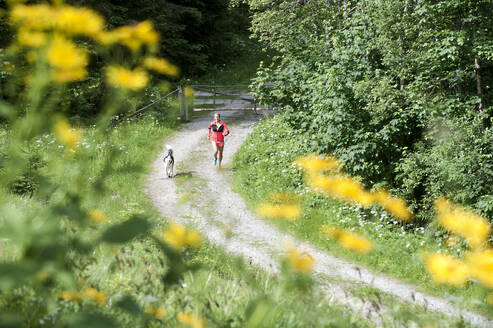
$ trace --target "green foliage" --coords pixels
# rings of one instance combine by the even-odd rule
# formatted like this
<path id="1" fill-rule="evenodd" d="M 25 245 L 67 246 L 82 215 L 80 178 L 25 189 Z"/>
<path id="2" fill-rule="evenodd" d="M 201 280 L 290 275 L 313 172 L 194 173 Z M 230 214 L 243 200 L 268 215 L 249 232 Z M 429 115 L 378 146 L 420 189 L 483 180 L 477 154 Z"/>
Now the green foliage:
<path id="1" fill-rule="evenodd" d="M 493 129 L 483 129 L 481 120 L 477 119 L 470 122 L 451 122 L 444 124 L 438 124 L 436 130 L 428 131 L 422 143 L 416 144 L 416 149 L 408 154 L 401 162 L 397 168 L 397 179 L 401 187 L 400 191 L 409 199 L 413 201 L 412 206 L 416 209 L 428 209 L 424 214 L 429 217 L 434 200 L 441 196 L 445 196 L 457 203 L 470 204 L 475 204 L 478 210 L 486 217 L 492 217 L 491 190 L 493 183 Z"/>
<path id="2" fill-rule="evenodd" d="M 302 240 L 306 240 L 337 256 L 362 264 L 376 272 L 380 272 L 413 284 L 429 293 L 443 297 L 462 306 L 486 312 L 493 316 L 492 308 L 483 302 L 491 290 L 476 283 L 470 282 L 463 288 L 450 287 L 436 284 L 427 273 L 422 260 L 423 250 L 459 256 L 467 251 L 466 243 L 458 244 L 452 248 L 447 246 L 448 235 L 432 223 L 424 228 L 417 222 L 403 224 L 377 207 L 363 208 L 334 200 L 313 192 L 305 185 L 301 173 L 293 164 L 296 159 L 310 151 L 305 141 L 305 136 L 301 135 L 286 122 L 286 112 L 281 112 L 272 118 L 262 121 L 249 136 L 234 157 L 235 183 L 237 191 L 246 198 L 252 208 L 256 208 L 274 193 L 281 191 L 287 191 L 300 196 L 303 215 L 297 220 L 276 220 L 272 223 L 293 234 Z M 335 226 L 362 234 L 372 240 L 376 248 L 366 255 L 345 249 L 334 240 L 326 237 L 319 231 L 324 225 Z M 410 180 L 406 183 L 411 184 L 413 176 L 431 178 L 426 182 L 437 184 L 438 178 L 434 178 L 431 172 L 439 174 L 444 167 L 454 165 L 455 174 L 464 178 L 467 174 L 458 171 L 457 166 L 473 170 L 477 163 L 472 163 L 480 154 L 464 150 L 460 162 L 451 157 L 448 163 L 439 164 L 430 157 L 427 161 L 427 171 L 416 170 L 414 166 L 403 176 Z M 457 144 L 458 139 L 443 137 L 442 143 L 428 149 L 430 154 Z M 461 180 L 465 187 L 480 187 L 484 181 L 480 179 L 470 179 L 470 181 Z M 402 320 L 409 316 L 401 314 L 397 308 L 398 313 L 392 314 L 393 319 Z M 414 320 L 425 317 L 420 315 L 413 308 Z M 457 191 L 456 186 L 449 185 L 449 192 Z M 395 307 L 395 301 L 391 301 L 389 308 Z M 492 184 L 485 180 L 485 188 Z M 464 146 L 475 147 L 464 141 Z M 481 155 L 490 157 L 490 153 Z M 430 201 L 434 200 L 430 194 Z"/>
<path id="3" fill-rule="evenodd" d="M 216 0 L 212 1 L 194 0 L 187 1 L 167 0 L 163 1 L 143 0 L 132 1 L 128 0 L 115 2 L 105 1 L 86 0 L 84 1 L 73 1 L 75 5 L 87 5 L 102 13 L 107 19 L 111 28 L 149 19 L 154 23 L 157 31 L 162 35 L 160 56 L 169 59 L 181 68 L 185 75 L 199 75 L 205 73 L 208 68 L 226 63 L 245 49 L 239 40 L 247 31 L 249 25 L 248 14 L 245 6 L 231 7 L 228 0 Z"/>
<path id="4" fill-rule="evenodd" d="M 259 68 L 258 75 L 252 84 L 257 98 L 262 102 L 281 108 L 285 113 L 282 118 L 304 136 L 304 143 L 312 152 L 334 155 L 343 161 L 346 173 L 361 177 L 368 186 L 384 184 L 405 194 L 412 203 L 419 203 L 427 195 L 451 195 L 451 189 L 439 191 L 442 185 L 453 187 L 450 182 L 458 177 L 452 165 L 442 164 L 441 173 L 426 178 L 434 186 L 420 184 L 417 177 L 409 190 L 403 185 L 402 162 L 408 163 L 404 174 L 425 176 L 424 172 L 414 172 L 410 167 L 412 160 L 427 157 L 428 131 L 436 129 L 450 121 L 474 122 L 474 130 L 478 136 L 474 139 L 470 124 L 452 125 L 444 128 L 454 130 L 457 139 L 466 139 L 474 144 L 474 152 L 485 154 L 491 151 L 488 146 L 493 110 L 493 61 L 491 55 L 493 47 L 493 7 L 489 0 L 471 2 L 455 1 L 355 1 L 331 2 L 314 0 L 301 2 L 285 1 L 270 2 L 249 0 L 253 12 L 252 31 L 257 38 L 278 52 L 279 56 L 273 65 Z M 461 196 L 453 197 L 467 205 L 479 208 L 478 201 L 490 194 L 479 183 L 470 183 Z M 480 155 L 475 157 L 477 168 L 473 176 L 489 177 L 491 173 L 492 157 Z M 446 152 L 434 152 L 434 162 L 450 163 L 453 155 L 471 147 L 459 146 Z M 456 186 L 464 180 L 466 170 Z M 429 162 L 426 167 L 437 166 Z M 491 181 L 486 177 L 485 185 Z"/>

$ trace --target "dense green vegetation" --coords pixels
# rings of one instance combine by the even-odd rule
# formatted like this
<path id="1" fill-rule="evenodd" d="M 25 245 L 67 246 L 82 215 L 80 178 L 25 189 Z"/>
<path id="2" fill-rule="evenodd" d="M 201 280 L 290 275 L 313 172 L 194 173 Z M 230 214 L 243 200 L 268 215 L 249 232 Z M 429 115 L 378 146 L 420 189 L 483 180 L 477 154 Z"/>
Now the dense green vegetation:
<path id="1" fill-rule="evenodd" d="M 187 83 L 191 77 L 196 79 L 208 72 L 219 71 L 239 58 L 243 54 L 258 46 L 248 38 L 249 21 L 247 7 L 243 5 L 233 7 L 228 0 L 200 1 L 153 1 L 149 0 L 127 1 L 105 1 L 86 0 L 82 1 L 66 1 L 78 7 L 89 6 L 105 17 L 107 30 L 148 20 L 152 21 L 154 28 L 161 35 L 155 54 L 168 60 L 179 67 L 181 72 L 169 81 L 174 85 Z M 99 72 L 108 61 L 96 44 L 84 36 L 77 36 L 78 44 L 93 54 L 99 53 L 92 58 L 89 66 L 90 76 L 79 83 L 68 84 L 63 103 L 68 116 L 90 122 L 91 118 L 98 113 L 106 99 L 108 91 L 104 84 L 104 76 Z M 135 66 L 140 55 L 149 54 L 150 51 L 141 51 L 137 54 L 122 47 L 109 54 L 115 63 L 124 59 L 129 61 L 129 66 Z M 0 48 L 4 49 L 16 39 L 11 26 L 8 22 L 7 15 L 2 15 L 0 21 Z M 20 93 L 19 87 L 12 90 L 3 90 L 2 97 L 14 102 L 23 101 L 16 98 Z M 4 67 L 0 76 L 0 85 L 4 85 L 13 78 Z M 122 111 L 132 111 L 138 103 L 122 104 Z M 25 69 L 26 63 L 16 61 L 16 70 Z M 243 83 L 248 83 L 248 77 L 244 76 Z M 156 85 L 160 80 L 154 77 Z M 5 50 L 0 55 L 5 58 Z M 7 7 L 3 2 L 0 7 Z"/>
<path id="2" fill-rule="evenodd" d="M 260 318 L 267 327 L 334 325 L 344 327 L 352 325 L 361 327 L 370 326 L 364 320 L 344 314 L 341 310 L 329 308 L 330 302 L 317 292 L 305 290 L 285 291 L 286 285 L 293 286 L 289 279 L 279 280 L 247 265 L 208 243 L 197 250 L 190 250 L 181 254 L 183 263 L 191 271 L 177 272 L 177 260 L 164 255 L 152 236 L 160 237 L 169 220 L 158 215 L 145 193 L 134 187 L 142 184 L 148 164 L 154 157 L 163 137 L 172 133 L 177 126 L 175 109 L 164 105 L 161 111 L 153 112 L 137 121 L 130 120 L 108 131 L 88 128 L 83 131 L 82 151 L 93 160 L 56 176 L 57 189 L 74 188 L 72 177 L 78 169 L 86 181 L 78 183 L 78 192 L 88 192 L 92 183 L 97 183 L 108 164 L 107 160 L 111 153 L 119 153 L 110 164 L 112 174 L 104 179 L 105 197 L 92 196 L 83 203 L 85 208 L 98 208 L 108 216 L 102 223 L 91 223 L 87 227 L 71 222 L 69 213 L 59 221 L 67 239 L 79 240 L 79 245 L 66 254 L 64 267 L 73 269 L 78 281 L 73 290 L 90 286 L 105 294 L 106 302 L 100 305 L 92 299 L 76 302 L 59 298 L 66 285 L 67 273 L 49 265 L 43 269 L 48 278 L 40 279 L 33 278 L 32 266 L 25 266 L 26 272 L 21 275 L 6 264 L 11 261 L 21 261 L 26 251 L 19 240 L 39 240 L 31 246 L 39 249 L 49 241 L 43 240 L 47 227 L 45 222 L 42 232 L 33 228 L 42 224 L 46 216 L 33 214 L 43 212 L 44 200 L 39 198 L 44 194 L 38 191 L 33 198 L 12 196 L 7 200 L 33 215 L 31 222 L 19 222 L 24 226 L 17 236 L 10 234 L 8 240 L 3 239 L 0 257 L 2 280 L 0 287 L 4 292 L 0 297 L 0 319 L 4 327 L 34 326 L 39 327 L 64 326 L 83 327 L 98 325 L 105 327 L 119 326 L 125 327 L 142 325 L 152 327 L 177 326 L 176 314 L 180 312 L 192 312 L 214 326 L 244 327 Z M 148 218 L 153 227 L 151 231 L 122 245 L 101 244 L 89 254 L 80 254 L 82 243 L 87 243 L 99 238 L 112 226 L 123 223 L 136 215 Z M 64 156 L 52 134 L 33 141 L 31 150 L 50 162 L 46 155 L 52 152 Z M 161 308 L 167 312 L 162 317 L 145 314 L 149 307 Z M 74 317 L 73 313 L 90 312 L 89 317 Z M 170 273 L 179 274 L 178 279 L 172 281 Z M 41 168 L 41 175 L 51 168 Z M 17 285 L 21 277 L 26 284 Z M 48 294 L 41 293 L 43 287 L 47 288 Z M 44 249 L 45 257 L 50 253 L 49 249 Z M 32 262 L 37 255 L 31 254 Z"/>
<path id="3" fill-rule="evenodd" d="M 177 86 L 195 83 L 244 83 L 253 76 L 253 69 L 266 52 L 278 54 L 273 63 L 267 58 L 253 82 L 259 100 L 282 109 L 282 114 L 259 125 L 237 157 L 235 165 L 242 190 L 255 206 L 273 191 L 286 190 L 303 195 L 303 221 L 281 223 L 282 227 L 337 254 L 414 283 L 476 310 L 492 312 L 483 302 L 489 291 L 473 282 L 460 289 L 432 285 L 422 266 L 419 249 L 463 254 L 467 247 L 464 243 L 445 249 L 445 232 L 422 222 L 400 224 L 380 210 L 348 207 L 308 192 L 292 162 L 299 155 L 313 152 L 341 157 L 346 172 L 360 177 L 369 187 L 386 186 L 406 197 L 421 220 L 428 221 L 430 204 L 440 194 L 477 209 L 491 219 L 493 204 L 492 74 L 493 70 L 492 9 L 490 1 L 321 1 L 136 0 L 110 1 L 83 0 L 62 2 L 10 1 L 0 4 L 0 251 L 0 325 L 14 327 L 114 327 L 208 326 L 223 327 L 366 327 L 375 324 L 344 308 L 339 308 L 318 289 L 309 273 L 314 263 L 309 254 L 292 252 L 281 263 L 281 272 L 271 275 L 252 267 L 201 239 L 193 229 L 174 225 L 159 215 L 139 187 L 163 138 L 172 134 L 180 124 L 175 97 L 159 103 L 139 117 L 127 116 L 137 108 L 159 98 Z M 423 326 L 437 322 L 463 327 L 463 322 L 431 314 L 369 288 L 347 287 L 353 295 L 361 295 L 389 309 L 381 326 Z M 320 225 L 333 223 L 360 232 L 378 242 L 377 250 L 366 256 L 351 253 L 319 235 Z M 248 27 L 262 44 L 248 39 Z M 186 184 L 176 178 L 179 188 Z M 181 201 L 194 201 L 190 195 Z"/>
<path id="4" fill-rule="evenodd" d="M 282 113 L 259 124 L 236 154 L 234 160 L 236 190 L 246 198 L 253 211 L 275 192 L 286 191 L 302 197 L 302 216 L 297 220 L 275 220 L 278 226 L 304 240 L 308 240 L 337 256 L 365 265 L 374 271 L 387 274 L 418 286 L 422 291 L 444 297 L 463 306 L 482 311 L 493 317 L 492 308 L 483 302 L 491 290 L 476 283 L 469 283 L 463 288 L 459 288 L 436 284 L 426 270 L 423 260 L 426 252 L 438 252 L 455 256 L 462 256 L 467 250 L 466 244 L 462 242 L 450 247 L 447 234 L 434 224 L 424 227 L 414 223 L 404 224 L 377 207 L 364 208 L 328 198 L 314 192 L 305 184 L 300 171 L 293 164 L 296 159 L 306 154 L 310 146 L 305 144 L 305 137 L 292 128 Z M 360 234 L 375 242 L 375 248 L 372 252 L 363 254 L 348 250 L 320 232 L 323 225 L 337 226 Z"/>
<path id="5" fill-rule="evenodd" d="M 276 105 L 284 111 L 283 120 L 303 137 L 303 151 L 334 155 L 342 160 L 347 173 L 361 177 L 368 186 L 387 187 L 406 197 L 419 219 L 429 220 L 431 203 L 439 196 L 445 196 L 455 201 L 474 208 L 491 219 L 493 215 L 491 187 L 493 183 L 493 20 L 493 8 L 491 0 L 471 1 L 450 0 L 342 1 L 247 1 L 253 13 L 252 30 L 256 38 L 280 53 L 274 65 L 262 67 L 253 84 L 258 98 L 267 103 Z"/>

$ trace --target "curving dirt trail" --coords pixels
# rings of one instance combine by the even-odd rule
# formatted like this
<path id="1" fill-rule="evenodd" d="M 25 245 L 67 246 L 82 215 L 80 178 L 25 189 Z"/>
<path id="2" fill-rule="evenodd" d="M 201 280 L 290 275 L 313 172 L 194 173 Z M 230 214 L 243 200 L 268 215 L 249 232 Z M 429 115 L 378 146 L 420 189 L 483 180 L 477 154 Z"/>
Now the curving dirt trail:
<path id="1" fill-rule="evenodd" d="M 145 183 L 145 190 L 162 216 L 193 226 L 197 229 L 211 242 L 224 248 L 227 252 L 243 257 L 247 262 L 273 273 L 278 271 L 279 256 L 282 254 L 286 241 L 311 254 L 316 262 L 313 275 L 317 281 L 321 291 L 336 303 L 379 325 L 386 316 L 391 315 L 386 307 L 372 300 L 354 296 L 350 290 L 358 286 L 372 287 L 409 303 L 418 305 L 428 310 L 464 320 L 470 324 L 482 327 L 493 327 L 493 320 L 473 312 L 458 307 L 441 298 L 430 296 L 418 291 L 416 287 L 380 274 L 375 274 L 365 268 L 334 257 L 314 246 L 286 234 L 248 210 L 242 198 L 232 190 L 232 177 L 231 162 L 232 156 L 251 131 L 254 125 L 262 116 L 250 112 L 228 112 L 220 113 L 232 132 L 230 136 L 226 137 L 224 169 L 220 171 L 212 164 L 212 155 L 210 142 L 206 138 L 210 117 L 202 117 L 183 125 L 180 131 L 163 143 L 162 151 L 152 164 L 152 169 Z M 165 144 L 171 145 L 174 150 L 176 166 L 174 179 L 168 179 L 165 175 L 162 159 L 165 153 Z"/>

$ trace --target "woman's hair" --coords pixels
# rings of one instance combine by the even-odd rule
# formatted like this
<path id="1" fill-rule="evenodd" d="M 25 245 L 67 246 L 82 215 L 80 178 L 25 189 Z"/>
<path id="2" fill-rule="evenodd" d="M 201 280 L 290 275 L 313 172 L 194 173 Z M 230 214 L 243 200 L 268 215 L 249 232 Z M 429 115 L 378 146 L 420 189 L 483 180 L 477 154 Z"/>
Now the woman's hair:
<path id="1" fill-rule="evenodd" d="M 214 112 L 213 118 L 214 117 L 217 115 L 220 119 L 220 115 L 221 116 L 219 112 Z"/>

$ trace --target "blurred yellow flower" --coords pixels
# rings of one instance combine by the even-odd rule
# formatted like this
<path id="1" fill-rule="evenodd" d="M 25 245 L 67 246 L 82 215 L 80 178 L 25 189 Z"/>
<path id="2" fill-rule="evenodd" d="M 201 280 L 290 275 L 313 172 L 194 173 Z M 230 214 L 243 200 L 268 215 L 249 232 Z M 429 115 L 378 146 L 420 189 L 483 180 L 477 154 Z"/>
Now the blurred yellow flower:
<path id="1" fill-rule="evenodd" d="M 17 36 L 17 40 L 19 44 L 23 46 L 36 48 L 45 45 L 47 39 L 46 35 L 42 32 L 33 31 L 25 28 L 20 28 L 18 31 Z"/>
<path id="2" fill-rule="evenodd" d="M 192 97 L 194 93 L 194 89 L 190 86 L 185 86 L 184 89 L 184 93 L 185 97 Z"/>
<path id="3" fill-rule="evenodd" d="M 109 66 L 106 73 L 108 83 L 114 86 L 119 87 L 124 89 L 137 91 L 145 87 L 149 83 L 149 78 L 146 72 L 140 69 L 130 70 L 123 67 L 117 66 Z"/>
<path id="4" fill-rule="evenodd" d="M 192 314 L 181 312 L 177 315 L 177 317 L 178 321 L 183 324 L 187 325 L 193 328 L 203 328 L 204 326 L 203 320 L 198 316 Z"/>
<path id="5" fill-rule="evenodd" d="M 485 300 L 488 305 L 493 305 L 493 293 L 491 293 L 488 295 L 487 296 Z"/>
<path id="6" fill-rule="evenodd" d="M 425 262 L 426 268 L 431 274 L 435 282 L 440 283 L 444 283 L 453 285 L 460 286 L 464 285 L 468 278 L 468 274 L 469 274 L 467 266 L 462 262 L 450 256 L 439 254 L 433 254 L 426 257 Z"/>
<path id="7" fill-rule="evenodd" d="M 120 27 L 108 32 L 100 32 L 95 34 L 95 39 L 103 44 L 108 45 L 116 43 L 120 43 L 126 46 L 133 51 L 138 51 L 143 44 L 152 47 L 156 46 L 159 39 L 159 34 L 155 31 L 151 22 L 149 21 L 145 21 L 136 25 Z"/>
<path id="8" fill-rule="evenodd" d="M 270 218 L 277 218 L 290 220 L 294 220 L 298 218 L 301 214 L 301 210 L 299 205 L 285 204 L 275 204 L 265 203 L 260 205 L 258 209 L 258 213 L 262 216 Z"/>
<path id="9" fill-rule="evenodd" d="M 291 247 L 287 247 L 287 258 L 291 266 L 298 272 L 303 274 L 311 272 L 313 268 L 315 260 L 313 258 L 309 253 L 305 252 L 301 252 Z"/>
<path id="10" fill-rule="evenodd" d="M 87 288 L 83 291 L 83 295 L 84 295 L 94 300 L 100 304 L 100 305 L 104 305 L 106 301 L 106 294 L 97 290 L 93 288 Z"/>
<path id="11" fill-rule="evenodd" d="M 169 244 L 175 248 L 179 249 L 186 246 L 190 246 L 196 248 L 200 247 L 202 239 L 199 233 L 193 230 L 188 230 L 183 226 L 174 222 L 171 222 L 167 230 L 164 231 L 163 236 L 165 241 Z"/>
<path id="12" fill-rule="evenodd" d="M 41 272 L 38 272 L 35 276 L 36 279 L 42 282 L 43 282 L 48 278 L 48 274 L 44 271 L 39 271 Z"/>
<path id="13" fill-rule="evenodd" d="M 446 229 L 456 235 L 463 237 L 469 244 L 473 248 L 484 246 L 491 231 L 491 227 L 488 221 L 483 217 L 465 209 L 457 205 L 452 204 L 444 198 L 436 199 L 435 208 L 437 211 L 437 219 L 440 225 L 441 225 Z"/>
<path id="14" fill-rule="evenodd" d="M 167 311 L 164 309 L 160 307 L 147 306 L 145 310 L 145 312 L 149 314 L 158 318 L 161 318 L 167 315 Z"/>
<path id="15" fill-rule="evenodd" d="M 107 215 L 102 211 L 97 209 L 93 210 L 92 209 L 89 213 L 89 217 L 93 222 L 98 223 L 105 221 L 107 219 Z"/>
<path id="16" fill-rule="evenodd" d="M 56 15 L 56 10 L 52 7 L 48 5 L 44 4 L 32 5 L 25 5 L 19 4 L 14 6 L 10 12 L 10 22 L 15 25 L 21 25 L 25 28 L 32 30 L 42 30 L 52 28 L 54 23 L 54 19 Z"/>
<path id="17" fill-rule="evenodd" d="M 179 68 L 176 66 L 170 63 L 165 59 L 156 57 L 146 57 L 143 61 L 143 65 L 145 68 L 153 70 L 159 73 L 174 77 L 178 76 L 179 72 Z"/>
<path id="18" fill-rule="evenodd" d="M 408 221 L 412 219 L 412 213 L 410 212 L 406 203 L 403 199 L 394 197 L 384 190 L 378 190 L 372 193 L 372 195 L 375 203 L 381 206 L 388 212 L 395 217 L 400 219 L 404 221 Z"/>
<path id="19" fill-rule="evenodd" d="M 373 243 L 368 239 L 356 233 L 347 231 L 341 231 L 338 238 L 338 241 L 340 245 L 347 249 L 361 253 L 366 253 L 370 252 L 373 248 Z"/>
<path id="20" fill-rule="evenodd" d="M 329 196 L 350 202 L 357 203 L 363 206 L 367 206 L 372 204 L 372 197 L 357 180 L 355 180 L 350 177 L 342 175 L 337 175 L 327 176 L 319 174 L 315 174 L 308 177 L 308 182 L 311 187 L 316 190 L 324 193 Z"/>
<path id="21" fill-rule="evenodd" d="M 67 120 L 60 118 L 56 122 L 53 128 L 53 131 L 57 139 L 62 143 L 66 145 L 68 149 L 73 150 L 75 149 L 77 144 L 81 138 L 80 133 L 71 127 Z"/>
<path id="22" fill-rule="evenodd" d="M 466 262 L 469 266 L 470 272 L 471 277 L 476 279 L 482 284 L 490 288 L 493 288 L 493 250 L 484 250 L 486 251 L 474 252 L 469 254 L 466 258 Z"/>
<path id="23" fill-rule="evenodd" d="M 300 197 L 296 194 L 284 191 L 280 191 L 282 192 L 277 192 L 273 193 L 269 196 L 269 200 L 273 202 L 288 203 L 299 203 L 300 199 Z"/>
<path id="24" fill-rule="evenodd" d="M 62 70 L 58 69 L 54 71 L 52 76 L 54 81 L 61 82 L 68 82 L 80 80 L 86 76 L 87 74 L 86 70 L 83 68 L 73 68 L 75 69 L 66 70 Z"/>
<path id="25" fill-rule="evenodd" d="M 78 48 L 70 41 L 58 35 L 53 40 L 47 50 L 47 58 L 48 62 L 55 70 L 53 77 L 56 81 L 65 82 L 79 80 L 87 75 L 85 69 L 88 61 L 88 57 L 86 52 Z"/>
<path id="26" fill-rule="evenodd" d="M 338 239 L 343 231 L 343 230 L 334 226 L 328 226 L 326 225 L 321 227 L 320 231 L 328 237 L 335 239 Z"/>
<path id="27" fill-rule="evenodd" d="M 145 44 L 150 45 L 156 44 L 159 40 L 159 35 L 154 29 L 153 25 L 151 21 L 147 20 L 140 23 L 135 26 L 134 29 L 135 36 Z"/>
<path id="28" fill-rule="evenodd" d="M 82 295 L 80 293 L 69 291 L 62 291 L 60 296 L 63 300 L 72 301 L 78 301 L 82 299 Z"/>
<path id="29" fill-rule="evenodd" d="M 309 155 L 299 159 L 294 162 L 300 168 L 310 173 L 319 173 L 325 171 L 336 170 L 340 168 L 341 164 L 339 160 L 335 158 L 331 157 L 325 158 L 320 156 L 314 155 Z"/>
<path id="30" fill-rule="evenodd" d="M 75 35 L 79 34 L 84 35 L 93 36 L 102 31 L 105 23 L 102 17 L 93 11 L 87 8 L 80 8 L 64 5 L 57 8 L 57 13 L 54 22 L 57 29 L 64 33 L 71 35 Z"/>

